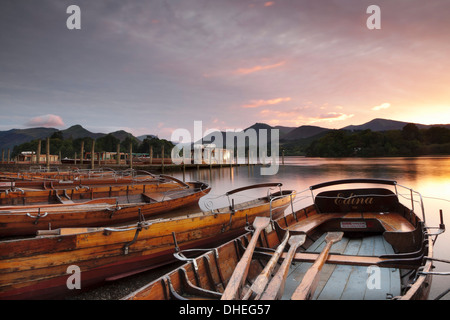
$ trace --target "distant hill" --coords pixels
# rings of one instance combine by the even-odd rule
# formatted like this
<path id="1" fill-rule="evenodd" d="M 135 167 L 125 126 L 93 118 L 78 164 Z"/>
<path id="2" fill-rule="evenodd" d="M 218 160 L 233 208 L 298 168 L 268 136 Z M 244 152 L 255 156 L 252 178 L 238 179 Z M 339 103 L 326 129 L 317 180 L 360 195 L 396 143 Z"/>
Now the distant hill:
<path id="1" fill-rule="evenodd" d="M 284 141 L 285 140 L 295 140 L 309 138 L 317 135 L 321 133 L 329 131 L 330 129 L 320 127 L 316 126 L 312 126 L 304 125 L 292 130 L 287 134 L 283 136 Z"/>
<path id="2" fill-rule="evenodd" d="M 37 128 L 21 129 L 13 129 L 5 131 L 0 131 L 0 150 L 2 149 L 6 151 L 8 149 L 13 150 L 14 146 L 18 145 L 38 139 L 42 139 L 42 141 L 56 132 L 61 131 L 64 139 L 68 139 L 70 138 L 75 139 L 88 137 L 90 138 L 97 139 L 106 136 L 106 133 L 94 133 L 86 129 L 80 125 L 74 125 L 64 130 L 60 130 L 53 128 L 45 128 L 41 127 Z M 115 137 L 122 141 L 129 137 L 143 141 L 147 136 L 146 134 L 142 140 L 123 130 L 111 132 L 111 134 Z M 154 135 L 148 135 L 155 137 Z"/>
<path id="3" fill-rule="evenodd" d="M 6 150 L 10 148 L 12 152 L 14 146 L 37 139 L 44 139 L 51 135 L 58 130 L 53 128 L 48 128 L 38 127 L 40 128 L 18 129 L 13 129 L 5 131 L 0 131 L 0 149 Z"/>
<path id="4" fill-rule="evenodd" d="M 272 129 L 278 129 L 279 131 L 280 138 L 281 138 L 290 133 L 291 131 L 296 129 L 296 127 L 276 126 L 271 126 L 267 124 L 263 123 L 255 123 L 255 124 L 243 130 L 245 131 L 249 129 L 253 129 L 257 131 L 261 129 L 271 130 Z"/>
<path id="5" fill-rule="evenodd" d="M 280 136 L 283 136 L 289 133 L 293 130 L 297 128 L 295 127 L 294 127 L 278 126 L 280 125 L 273 127 L 275 129 L 279 129 L 280 131 Z"/>
<path id="6" fill-rule="evenodd" d="M 111 133 L 110 134 L 121 141 L 125 140 L 128 136 L 129 137 L 133 138 L 138 139 L 132 135 L 133 134 L 127 132 L 123 130 L 119 130 Z"/>
<path id="7" fill-rule="evenodd" d="M 61 130 L 61 131 L 65 140 L 70 138 L 75 139 L 89 137 L 95 139 L 105 136 L 107 134 L 99 133 L 93 133 L 87 130 L 80 125 L 75 125 L 68 128 L 69 129 Z"/>
<path id="8" fill-rule="evenodd" d="M 373 131 L 379 131 L 398 130 L 402 130 L 404 126 L 411 122 L 407 122 L 392 120 L 376 118 L 366 123 L 359 125 L 352 125 L 342 128 L 344 130 L 356 131 L 359 130 L 365 130 L 369 129 Z M 439 126 L 449 128 L 450 130 L 450 124 L 434 125 L 427 125 L 415 123 L 416 126 L 420 129 L 427 129 L 431 127 L 435 127 Z"/>
<path id="9" fill-rule="evenodd" d="M 267 130 L 267 139 L 270 140 L 271 138 L 271 134 L 270 130 L 273 129 L 279 129 L 279 133 L 280 139 L 283 135 L 283 132 L 288 132 L 293 128 L 283 127 L 279 128 L 281 127 L 276 128 L 264 123 L 255 123 L 255 124 L 249 127 L 242 130 L 244 132 L 246 132 L 251 129 L 256 131 L 257 135 L 256 138 L 259 139 L 259 134 L 259 130 Z M 227 132 L 221 131 L 216 131 L 207 135 L 202 138 L 202 141 L 198 141 L 194 142 L 197 144 L 201 144 L 202 142 L 206 144 L 210 143 L 214 143 L 215 137 L 221 135 L 222 137 L 222 142 L 223 146 L 226 146 L 226 136 Z M 257 140 L 255 144 L 259 144 Z M 232 134 L 230 131 L 228 134 Z"/>

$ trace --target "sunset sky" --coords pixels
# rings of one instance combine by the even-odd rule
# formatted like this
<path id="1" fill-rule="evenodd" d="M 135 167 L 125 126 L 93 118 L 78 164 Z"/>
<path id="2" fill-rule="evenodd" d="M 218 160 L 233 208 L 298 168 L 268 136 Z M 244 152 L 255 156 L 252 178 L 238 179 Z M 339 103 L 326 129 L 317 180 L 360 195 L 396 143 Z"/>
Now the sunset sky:
<path id="1" fill-rule="evenodd" d="M 228 129 L 245 128 L 257 122 L 286 126 L 315 125 L 330 128 L 361 124 L 376 118 L 383 118 L 428 124 L 450 123 L 450 0 L 334 0 L 276 0 L 272 1 L 244 0 L 159 0 L 147 1 L 7 0 L 0 2 L 0 130 L 44 126 L 64 129 L 77 123 L 91 131 L 105 133 L 123 129 L 136 135 L 155 134 L 168 139 L 176 128 L 193 129 L 194 121 L 203 121 L 204 130 L 211 128 Z M 73 3 L 81 8 L 81 30 L 69 30 L 65 23 L 70 16 L 65 9 Z M 372 3 L 381 8 L 381 30 L 369 30 L 365 22 L 372 15 L 365 12 Z"/>

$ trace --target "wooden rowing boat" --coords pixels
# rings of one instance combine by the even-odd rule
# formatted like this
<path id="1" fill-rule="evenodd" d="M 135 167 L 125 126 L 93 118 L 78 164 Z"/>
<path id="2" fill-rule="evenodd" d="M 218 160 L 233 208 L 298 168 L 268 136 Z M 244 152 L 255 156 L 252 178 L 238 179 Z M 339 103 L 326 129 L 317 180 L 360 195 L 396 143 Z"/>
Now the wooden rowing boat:
<path id="1" fill-rule="evenodd" d="M 260 235 L 249 266 L 247 278 L 242 280 L 243 285 L 237 290 L 236 295 L 229 295 L 230 287 L 237 283 L 231 279 L 245 268 L 240 266 L 252 243 L 256 240 L 250 232 L 216 248 L 206 250 L 205 254 L 193 256 L 193 250 L 177 253 L 188 262 L 129 295 L 123 299 L 159 300 L 218 299 L 291 299 L 296 300 L 311 299 L 344 300 L 359 299 L 426 299 L 430 289 L 434 238 L 445 229 L 442 223 L 438 232 L 432 234 L 425 224 L 425 215 L 421 218 L 399 201 L 396 182 L 387 180 L 353 179 L 319 184 L 310 188 L 314 203 L 300 210 L 292 212 L 272 222 Z M 350 183 L 383 184 L 395 188 L 395 192 L 382 188 L 331 190 L 314 195 L 316 189 Z M 288 238 L 290 251 L 286 253 L 285 248 Z M 416 199 L 412 198 L 414 191 L 409 189 L 413 205 Z M 273 268 L 278 259 L 278 266 Z"/>
<path id="2" fill-rule="evenodd" d="M 92 169 L 82 169 L 72 168 L 74 169 L 51 171 L 39 169 L 38 170 L 18 171 L 10 171 L 0 172 L 0 180 L 27 181 L 39 180 L 56 181 L 99 178 L 102 179 L 110 177 L 113 178 L 128 176 L 136 174 L 136 170 L 130 169 L 116 171 L 116 170 L 106 168 Z M 147 171 L 146 174 L 150 174 Z"/>
<path id="3" fill-rule="evenodd" d="M 181 181 L 173 177 L 165 175 L 154 175 L 149 173 L 145 175 L 135 176 L 95 177 L 80 178 L 68 180 L 49 180 L 45 179 L 27 180 L 12 180 L 0 182 L 0 206 L 20 206 L 44 204 L 61 204 L 65 201 L 76 201 L 88 199 L 92 200 L 97 198 L 118 196 L 123 195 L 133 195 L 165 187 L 172 188 L 179 188 L 174 182 L 186 187 Z M 135 185 L 140 187 L 133 188 Z M 164 184 L 170 182 L 172 184 Z"/>
<path id="4" fill-rule="evenodd" d="M 81 271 L 81 288 L 83 289 L 106 280 L 113 280 L 175 261 L 174 255 L 175 251 L 220 244 L 246 232 L 244 227 L 253 221 L 256 216 L 280 217 L 295 197 L 295 191 L 281 190 L 260 198 L 236 204 L 232 201 L 231 206 L 192 214 L 188 216 L 153 220 L 141 220 L 136 224 L 123 227 L 77 228 L 65 228 L 39 232 L 37 237 L 32 238 L 0 241 L 0 299 L 22 299 L 62 297 L 75 292 L 67 287 L 66 283 L 71 275 L 69 271 L 71 266 L 77 266 Z M 230 191 L 227 196 L 231 198 L 236 193 L 248 189 L 248 187 Z M 270 187 L 281 184 L 264 184 L 251 187 Z M 138 217 L 138 207 L 134 215 Z"/>
<path id="5" fill-rule="evenodd" d="M 140 216 L 147 218 L 198 203 L 199 199 L 209 193 L 211 189 L 209 185 L 201 182 L 191 182 L 187 183 L 165 179 L 157 183 L 149 184 L 113 185 L 101 187 L 97 186 L 85 189 L 57 190 L 52 189 L 48 191 L 30 192 L 24 192 L 24 197 L 37 192 L 42 198 L 45 194 L 49 200 L 49 204 L 40 204 L 5 206 L 0 206 L 0 237 L 34 235 L 39 230 L 78 227 L 96 227 L 107 226 L 138 221 Z M 52 201 L 60 202 L 54 205 Z"/>

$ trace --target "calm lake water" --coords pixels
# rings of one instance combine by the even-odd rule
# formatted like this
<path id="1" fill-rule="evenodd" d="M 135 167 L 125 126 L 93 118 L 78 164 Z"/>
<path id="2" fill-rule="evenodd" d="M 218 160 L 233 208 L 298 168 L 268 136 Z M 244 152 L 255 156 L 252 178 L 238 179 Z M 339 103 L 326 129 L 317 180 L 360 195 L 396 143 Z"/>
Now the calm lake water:
<path id="1" fill-rule="evenodd" d="M 222 195 L 228 191 L 240 187 L 258 183 L 273 182 L 279 182 L 283 184 L 282 188 L 302 191 L 315 184 L 332 180 L 351 178 L 371 178 L 395 180 L 400 185 L 414 189 L 422 195 L 425 210 L 427 226 L 434 227 L 439 225 L 439 208 L 444 211 L 444 222 L 450 227 L 450 157 L 387 158 L 349 158 L 329 159 L 319 158 L 285 157 L 285 164 L 280 166 L 277 174 L 269 176 L 261 175 L 259 166 L 244 166 L 233 168 L 226 167 L 210 170 L 206 169 L 187 171 L 185 177 L 186 181 L 200 180 L 209 183 L 212 187 L 211 194 L 201 199 L 199 204 L 202 208 L 221 207 L 228 204 L 228 199 Z M 450 231 L 447 232 L 439 236 L 435 246 L 435 257 L 450 260 Z M 450 276 L 434 276 L 430 296 L 431 300 L 450 287 Z M 267 188 L 244 192 L 235 199 L 243 201 L 266 194 Z M 450 272 L 450 264 L 435 262 L 435 271 Z M 399 188 L 399 194 L 406 195 L 401 201 L 410 206 L 409 191 Z M 297 199 L 294 205 L 295 210 L 311 203 L 310 198 L 301 201 Z M 415 212 L 421 213 L 419 202 L 415 204 Z M 182 173 L 174 173 L 174 177 L 183 178 Z M 449 294 L 444 299 L 450 299 Z M 304 195 L 310 195 L 309 191 Z"/>

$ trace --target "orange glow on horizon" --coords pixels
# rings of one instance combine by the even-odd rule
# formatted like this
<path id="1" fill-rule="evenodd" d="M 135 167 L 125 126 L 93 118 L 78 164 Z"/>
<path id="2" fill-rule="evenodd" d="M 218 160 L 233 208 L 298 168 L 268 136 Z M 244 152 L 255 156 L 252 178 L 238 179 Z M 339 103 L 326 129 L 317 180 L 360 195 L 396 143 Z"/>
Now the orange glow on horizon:
<path id="1" fill-rule="evenodd" d="M 450 105 L 430 105 L 428 106 L 410 106 L 402 108 L 398 112 L 390 114 L 385 116 L 385 118 L 395 120 L 420 124 L 429 125 L 446 124 L 450 124 Z"/>

